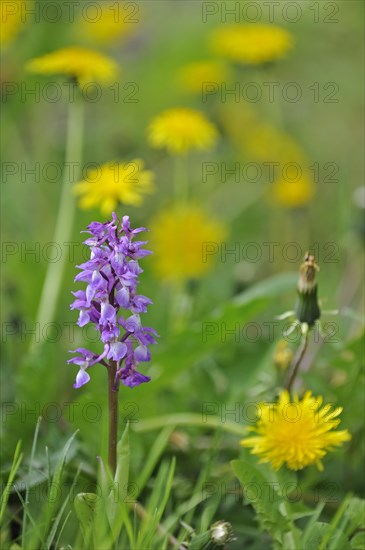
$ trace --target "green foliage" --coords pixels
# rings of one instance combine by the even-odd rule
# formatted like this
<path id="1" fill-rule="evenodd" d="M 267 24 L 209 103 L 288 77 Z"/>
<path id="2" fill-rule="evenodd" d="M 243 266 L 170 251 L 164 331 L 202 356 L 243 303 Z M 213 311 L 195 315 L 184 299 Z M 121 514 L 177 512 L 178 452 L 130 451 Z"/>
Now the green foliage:
<path id="1" fill-rule="evenodd" d="M 210 29 L 223 23 L 222 17 L 235 3 L 204 3 L 219 12 L 202 21 L 202 2 L 137 2 L 139 23 L 132 38 L 92 48 L 109 53 L 122 67 L 117 101 L 114 89 L 103 88 L 100 101 L 86 101 L 86 127 L 82 166 L 141 157 L 156 176 L 156 191 L 139 207 L 120 205 L 116 213 L 130 215 L 133 226 L 150 226 L 151 219 L 174 202 L 173 159 L 149 147 L 146 135 L 151 117 L 171 106 L 188 106 L 203 111 L 218 128 L 220 137 L 215 151 L 190 154 L 185 160 L 189 199 L 229 227 L 228 236 L 215 257 L 214 268 L 202 279 L 185 281 L 175 287 L 162 280 L 146 258 L 140 292 L 154 299 L 146 321 L 160 333 L 159 344 L 152 349 L 151 383 L 120 390 L 118 465 L 114 479 L 107 468 L 107 401 L 105 368 L 92 367 L 90 384 L 80 390 L 72 389 L 75 367 L 66 365 L 68 350 L 83 346 L 99 352 L 102 347 L 93 334 L 75 326 L 76 314 L 69 309 L 76 265 L 84 261 L 80 232 L 93 220 L 105 220 L 98 210 L 77 212 L 69 249 L 58 242 L 67 259 L 54 320 L 62 334 L 32 336 L 43 285 L 50 263 L 43 251 L 52 240 L 59 208 L 64 167 L 68 83 L 59 75 L 38 77 L 24 73 L 27 60 L 73 43 L 90 46 L 74 25 L 64 20 L 53 23 L 27 15 L 23 31 L 2 51 L 2 111 L 4 175 L 11 162 L 16 170 L 2 185 L 4 257 L 2 280 L 2 442 L 0 525 L 0 548 L 7 550 L 47 549 L 52 550 L 160 550 L 185 546 L 192 550 L 215 550 L 211 528 L 219 521 L 231 523 L 233 535 L 226 544 L 228 550 L 297 549 L 340 550 L 365 548 L 364 414 L 363 228 L 363 210 L 354 198 L 363 179 L 363 165 L 354 148 L 362 141 L 362 40 L 363 2 L 341 0 L 334 2 L 296 2 L 301 18 L 293 23 L 284 19 L 281 6 L 273 6 L 275 22 L 293 33 L 294 48 L 287 58 L 263 67 L 231 67 L 232 77 L 222 88 L 261 89 L 263 97 L 256 102 L 232 94 L 223 101 L 220 91 L 203 102 L 201 95 L 191 96 L 179 86 L 178 70 L 185 64 L 213 57 L 208 46 Z M 239 441 L 253 422 L 251 405 L 274 399 L 287 380 L 287 373 L 276 368 L 272 359 L 286 323 L 276 317 L 295 306 L 297 269 L 307 248 L 313 251 L 320 266 L 318 290 L 321 311 L 339 309 L 338 316 L 321 315 L 327 337 L 314 330 L 294 388 L 301 394 L 307 389 L 343 409 L 340 428 L 350 430 L 352 441 L 324 458 L 324 472 L 309 467 L 296 475 L 282 468 L 277 474 L 240 448 Z M 244 147 L 253 124 L 241 114 L 252 110 L 264 126 L 288 136 L 303 153 L 303 168 L 309 171 L 317 189 L 311 203 L 301 208 L 285 208 L 272 202 L 267 165 L 275 161 L 276 140 L 269 138 L 265 159 L 258 160 Z M 284 101 L 284 88 L 298 83 L 303 95 L 299 102 Z M 136 104 L 126 101 L 130 83 L 139 87 Z M 52 86 L 64 90 L 61 101 L 47 101 Z M 208 164 L 219 171 L 203 182 L 202 170 Z M 23 169 L 33 170 L 39 163 L 40 177 L 23 177 Z M 286 338 L 295 356 L 300 341 L 293 336 Z M 338 88 L 334 104 L 325 100 L 333 85 Z M 254 183 L 246 177 L 255 163 L 259 176 Z M 62 174 L 50 182 L 52 166 L 60 166 Z M 272 24 L 264 1 L 262 23 Z M 277 101 L 267 101 L 271 82 Z M 38 88 L 45 93 L 37 101 L 31 90 Z M 222 256 L 222 248 L 240 253 Z M 263 253 L 251 261 L 249 251 Z M 8 244 L 19 250 L 7 255 Z M 273 259 L 268 253 L 270 243 L 274 245 Z M 76 2 L 75 17 L 83 6 Z M 296 9 L 287 5 L 289 18 Z M 6 93 L 9 85 L 19 91 Z M 339 170 L 331 179 L 331 167 Z"/>

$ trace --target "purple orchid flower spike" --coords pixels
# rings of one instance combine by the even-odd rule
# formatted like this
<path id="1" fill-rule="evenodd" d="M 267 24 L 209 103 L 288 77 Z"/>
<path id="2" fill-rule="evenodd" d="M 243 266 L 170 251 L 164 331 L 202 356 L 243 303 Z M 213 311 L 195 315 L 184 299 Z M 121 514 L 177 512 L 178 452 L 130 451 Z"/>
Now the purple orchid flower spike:
<path id="1" fill-rule="evenodd" d="M 143 247 L 147 242 L 138 240 L 132 242 L 134 237 L 147 229 L 143 228 L 131 229 L 129 217 L 124 215 L 121 223 L 113 212 L 111 221 L 106 223 L 92 222 L 87 231 L 91 236 L 84 242 L 90 249 L 90 259 L 78 266 L 80 272 L 74 280 L 87 283 L 86 289 L 73 292 L 75 299 L 70 307 L 79 310 L 78 326 L 82 327 L 89 323 L 94 324 L 104 346 L 103 352 L 99 355 L 84 348 L 79 348 L 71 353 L 78 354 L 67 362 L 77 365 L 79 369 L 74 386 L 79 389 L 90 380 L 89 368 L 99 362 L 110 369 L 112 361 L 116 375 L 113 389 L 117 391 L 120 383 L 131 388 L 149 381 L 149 377 L 137 371 L 137 366 L 150 360 L 151 354 L 148 346 L 156 343 L 155 337 L 157 333 L 151 328 L 142 326 L 140 314 L 145 313 L 152 300 L 136 292 L 141 270 L 137 261 L 151 253 Z M 131 315 L 127 316 L 128 311 Z"/>

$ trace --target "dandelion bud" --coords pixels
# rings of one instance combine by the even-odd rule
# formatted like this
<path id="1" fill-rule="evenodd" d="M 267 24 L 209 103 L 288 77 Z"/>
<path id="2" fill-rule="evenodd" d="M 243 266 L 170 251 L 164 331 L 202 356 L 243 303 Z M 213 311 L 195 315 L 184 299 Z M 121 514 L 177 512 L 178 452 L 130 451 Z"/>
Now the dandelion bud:
<path id="1" fill-rule="evenodd" d="M 297 288 L 297 299 L 295 307 L 295 312 L 297 320 L 301 323 L 306 323 L 310 328 L 320 317 L 320 309 L 318 304 L 317 291 L 316 272 L 320 270 L 317 264 L 316 264 L 314 256 L 307 252 L 305 256 L 304 261 L 300 267 L 300 273 Z"/>
<path id="2" fill-rule="evenodd" d="M 220 520 L 212 525 L 210 528 L 211 535 L 211 539 L 212 543 L 219 547 L 223 546 L 227 543 L 235 540 L 233 536 L 231 524 L 227 522 Z"/>

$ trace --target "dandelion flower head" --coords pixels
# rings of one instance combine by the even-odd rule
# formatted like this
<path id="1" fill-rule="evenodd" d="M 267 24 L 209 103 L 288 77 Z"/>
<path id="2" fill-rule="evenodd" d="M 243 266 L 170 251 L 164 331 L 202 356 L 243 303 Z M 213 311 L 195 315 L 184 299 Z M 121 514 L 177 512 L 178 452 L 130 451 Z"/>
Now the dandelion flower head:
<path id="1" fill-rule="evenodd" d="M 113 83 L 118 75 L 118 66 L 112 59 L 96 51 L 79 47 L 66 47 L 32 60 L 28 62 L 26 69 L 32 73 L 45 74 L 64 74 L 71 78 L 75 78 L 81 86 L 85 85 L 91 82 L 96 82 L 105 85 Z"/>
<path id="2" fill-rule="evenodd" d="M 138 16 L 133 14 L 134 7 L 131 3 L 117 2 L 110 2 L 104 0 L 98 4 L 98 13 L 94 20 L 81 17 L 77 24 L 77 30 L 79 34 L 87 39 L 100 44 L 109 44 L 116 41 L 121 38 L 125 38 L 134 32 L 139 23 Z"/>
<path id="3" fill-rule="evenodd" d="M 267 63 L 285 57 L 293 45 L 293 41 L 291 33 L 282 28 L 273 25 L 257 24 L 233 24 L 219 27 L 213 30 L 211 36 L 211 48 L 217 54 L 233 62 L 252 65 Z"/>
<path id="4" fill-rule="evenodd" d="M 259 455 L 261 463 L 269 463 L 276 471 L 285 464 L 289 469 L 300 470 L 307 466 L 315 464 L 319 470 L 323 470 L 321 459 L 336 446 L 350 440 L 351 437 L 347 430 L 335 430 L 340 422 L 338 418 L 342 410 L 341 406 L 332 410 L 331 405 L 322 406 L 323 400 L 322 396 L 313 397 L 310 391 L 306 392 L 301 401 L 296 394 L 292 401 L 288 392 L 283 389 L 276 404 L 261 404 L 260 409 L 261 415 L 255 427 L 250 429 L 257 434 L 241 441 L 242 446 L 251 448 L 251 454 Z"/>
<path id="5" fill-rule="evenodd" d="M 154 254 L 152 259 L 157 273 L 163 280 L 177 281 L 201 277 L 213 267 L 213 254 L 204 254 L 204 245 L 222 243 L 227 233 L 224 224 L 212 218 L 198 206 L 190 205 L 177 205 L 170 209 L 160 212 L 151 223 L 151 236 L 150 244 Z"/>
<path id="6" fill-rule="evenodd" d="M 30 0 L 3 0 L 1 3 L 0 28 L 0 45 L 9 44 L 13 40 L 20 30 L 25 21 L 25 10 L 28 6 Z"/>
<path id="7" fill-rule="evenodd" d="M 129 162 L 120 163 L 114 162 L 110 162 L 89 171 L 86 178 L 75 185 L 74 192 L 80 196 L 79 206 L 83 209 L 87 209 L 96 207 L 100 209 L 103 214 L 107 215 L 116 208 L 117 204 L 126 204 L 138 206 L 142 203 L 143 195 L 154 191 L 153 174 L 150 170 L 144 170 L 144 162 L 139 159 L 135 159 Z"/>
<path id="8" fill-rule="evenodd" d="M 214 146 L 217 139 L 217 131 L 214 125 L 207 119 L 203 113 L 189 108 L 173 108 L 163 112 L 154 119 L 151 123 L 148 130 L 150 144 L 156 148 L 166 148 L 170 154 L 180 155 L 186 153 L 191 150 L 209 150 Z"/>

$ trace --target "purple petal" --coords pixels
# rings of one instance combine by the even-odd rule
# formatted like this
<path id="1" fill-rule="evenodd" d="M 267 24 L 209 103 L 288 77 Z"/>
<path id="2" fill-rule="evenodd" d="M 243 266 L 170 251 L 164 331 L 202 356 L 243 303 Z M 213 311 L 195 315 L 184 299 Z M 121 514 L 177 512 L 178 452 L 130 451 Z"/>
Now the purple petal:
<path id="1" fill-rule="evenodd" d="M 149 382 L 151 380 L 150 377 L 146 376 L 142 374 L 137 371 L 130 371 L 129 373 L 125 375 L 122 372 L 121 381 L 124 385 L 132 388 L 139 385 L 143 383 Z"/>
<path id="2" fill-rule="evenodd" d="M 123 325 L 126 330 L 131 333 L 135 333 L 139 331 L 141 328 L 141 321 L 139 315 L 136 314 L 129 317 L 129 318 L 125 320 L 124 325 Z"/>
<path id="3" fill-rule="evenodd" d="M 122 287 L 116 294 L 115 297 L 118 304 L 126 310 L 129 304 L 130 295 L 129 291 L 126 287 Z"/>
<path id="4" fill-rule="evenodd" d="M 145 346 L 141 345 L 134 350 L 134 356 L 136 361 L 139 362 L 144 362 L 149 361 L 151 357 L 149 349 Z"/>
<path id="5" fill-rule="evenodd" d="M 83 369 L 80 369 L 76 377 L 76 380 L 73 386 L 76 390 L 77 389 L 89 382 L 90 378 L 90 377 L 87 372 Z"/>
<path id="6" fill-rule="evenodd" d="M 104 302 L 101 305 L 101 309 L 100 324 L 104 325 L 108 323 L 115 324 L 116 322 L 116 313 L 114 308 L 111 304 Z"/>
<path id="7" fill-rule="evenodd" d="M 115 342 L 110 344 L 110 348 L 108 353 L 107 356 L 108 359 L 112 359 L 115 361 L 120 361 L 126 355 L 128 350 L 126 344 L 121 342 Z"/>
<path id="8" fill-rule="evenodd" d="M 90 320 L 89 312 L 83 309 L 82 309 L 79 314 L 79 318 L 77 324 L 81 327 L 85 326 Z"/>

